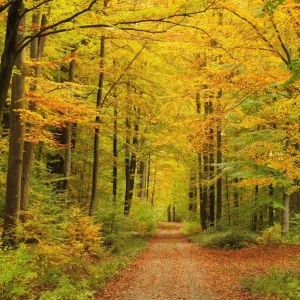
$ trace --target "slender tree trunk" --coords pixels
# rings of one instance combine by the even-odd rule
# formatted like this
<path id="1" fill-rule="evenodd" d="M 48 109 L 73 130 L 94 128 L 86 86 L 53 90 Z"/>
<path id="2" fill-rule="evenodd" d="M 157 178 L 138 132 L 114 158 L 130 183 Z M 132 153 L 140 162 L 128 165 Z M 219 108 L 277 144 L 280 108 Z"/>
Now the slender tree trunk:
<path id="1" fill-rule="evenodd" d="M 146 192 L 146 197 L 147 201 L 149 200 L 149 196 L 150 182 L 151 166 L 151 154 L 148 155 L 148 160 L 147 175 L 147 182 L 146 187 L 147 185 Z"/>
<path id="2" fill-rule="evenodd" d="M 216 205 L 217 203 L 216 213 L 217 223 L 219 223 L 221 219 L 222 215 L 222 176 L 221 178 L 222 171 L 221 167 L 222 159 L 222 148 L 221 150 L 222 144 L 222 129 L 220 116 L 218 116 L 219 119 L 217 123 L 218 123 L 217 130 L 217 178 L 218 176 L 217 182 L 217 186 Z M 217 112 L 220 113 L 220 107 Z"/>
<path id="3" fill-rule="evenodd" d="M 190 178 L 189 196 L 189 208 L 188 206 L 189 211 L 193 213 L 194 217 L 197 211 L 197 192 L 196 179 L 196 175 L 194 171 L 191 171 Z"/>
<path id="4" fill-rule="evenodd" d="M 29 196 L 30 180 L 33 162 L 34 160 L 34 152 L 35 146 L 33 143 L 25 141 L 24 144 L 23 162 L 22 175 L 22 180 L 21 203 L 21 210 L 25 212 L 28 208 Z M 41 60 L 44 51 L 45 43 L 45 37 L 44 37 L 34 39 L 31 43 L 30 57 L 33 61 L 37 61 Z M 34 72 L 33 75 L 34 79 L 32 85 L 31 83 L 30 89 L 33 93 L 37 91 L 37 84 L 36 79 L 40 77 L 40 66 L 37 65 L 33 67 Z M 32 27 L 36 28 L 40 25 L 40 14 L 33 14 L 32 19 Z M 34 102 L 29 102 L 29 110 L 34 111 L 36 110 L 36 106 Z M 41 26 L 46 26 L 47 22 L 47 19 L 45 15 L 42 15 Z M 35 28 L 34 33 L 38 32 Z"/>
<path id="5" fill-rule="evenodd" d="M 25 49 L 21 51 L 16 60 L 16 67 L 20 74 L 14 74 L 12 81 L 11 111 L 10 130 L 9 146 L 8 167 L 7 176 L 6 199 L 5 206 L 4 225 L 3 238 L 5 246 L 12 246 L 17 243 L 15 231 L 15 228 L 20 215 L 21 189 L 22 167 L 23 153 L 24 124 L 21 122 L 21 118 L 19 110 L 24 108 L 25 84 Z M 24 17 L 21 22 L 23 34 L 20 32 L 20 39 L 24 36 L 24 32 L 26 24 L 26 21 Z"/>
<path id="6" fill-rule="evenodd" d="M 99 162 L 99 157 L 100 135 L 100 130 L 99 126 L 100 120 L 99 112 L 97 112 L 96 120 L 95 120 L 98 125 L 95 129 L 94 140 L 94 152 L 93 167 L 92 186 L 92 190 L 89 211 L 89 215 L 92 216 L 94 212 L 96 206 L 97 198 L 98 180 Z M 102 34 L 100 44 L 100 69 L 98 87 L 97 99 L 96 108 L 98 111 L 102 106 L 103 95 L 104 77 L 104 68 L 105 46 L 105 38 Z"/>
<path id="7" fill-rule="evenodd" d="M 203 165 L 204 163 L 204 154 L 202 154 L 200 150 L 197 154 L 198 158 L 198 172 L 199 188 L 200 208 L 200 221 L 202 229 L 205 230 L 207 227 L 207 190 L 205 186 L 204 185 L 205 173 Z M 198 115 L 202 114 L 201 113 L 201 107 L 200 94 L 196 92 L 196 110 Z"/>
<path id="8" fill-rule="evenodd" d="M 155 191 L 156 185 L 157 169 L 157 164 L 155 165 L 154 176 L 153 185 L 152 192 L 151 201 L 151 205 L 153 208 L 154 204 Z"/>
<path id="9" fill-rule="evenodd" d="M 168 205 L 167 212 L 168 223 L 169 222 L 173 221 L 171 219 L 171 205 Z"/>
<path id="10" fill-rule="evenodd" d="M 269 211 L 269 226 L 274 226 L 274 209 L 273 205 L 269 205 L 268 209 Z M 273 198 L 274 194 L 274 188 L 272 184 L 270 184 L 269 187 L 269 197 L 272 198 Z"/>
<path id="11" fill-rule="evenodd" d="M 289 232 L 289 214 L 290 196 L 288 194 L 284 193 L 283 195 L 283 199 L 284 207 L 282 211 L 282 231 L 284 235 L 287 235 Z"/>
<path id="12" fill-rule="evenodd" d="M 233 192 L 234 216 L 234 223 L 235 225 L 239 225 L 239 191 L 237 186 L 234 186 L 233 188 Z M 238 184 L 239 180 L 238 178 L 234 178 L 234 184 Z"/>
<path id="13" fill-rule="evenodd" d="M 73 124 L 69 122 L 68 121 L 63 129 L 63 144 L 65 145 L 64 166 L 64 175 L 65 179 L 64 179 L 62 188 L 65 192 L 65 198 L 67 199 L 68 196 L 69 178 L 71 175 L 71 166 L 72 160 L 71 162 L 72 150 L 72 134 Z M 76 63 L 74 59 L 70 62 L 69 67 L 69 82 L 74 82 L 75 76 L 75 69 Z"/>
<path id="14" fill-rule="evenodd" d="M 113 164 L 113 202 L 116 202 L 117 200 L 117 186 L 118 180 L 117 182 L 118 172 L 118 167 L 117 163 L 118 159 L 118 151 L 117 147 L 118 143 L 118 109 L 117 98 L 115 94 L 114 101 L 114 121 L 113 128 L 114 126 L 113 145 L 113 155 L 114 159 Z"/>
<path id="15" fill-rule="evenodd" d="M 173 208 L 172 221 L 172 222 L 176 222 L 176 209 L 174 204 Z"/>
<path id="16" fill-rule="evenodd" d="M 130 198 L 130 187 L 131 185 L 130 178 L 130 133 L 131 127 L 129 117 L 129 110 L 132 106 L 127 103 L 127 115 L 125 123 L 126 128 L 126 132 L 125 151 L 125 191 L 124 210 L 124 215 L 127 216 L 129 215 L 130 207 L 130 202 L 129 204 Z"/>
<path id="17" fill-rule="evenodd" d="M 17 55 L 18 49 L 18 32 L 20 24 L 20 16 L 23 12 L 23 0 L 16 0 L 11 2 L 8 12 L 6 28 L 6 32 L 4 45 L 4 49 L 1 57 L 0 72 L 0 123 L 2 123 L 3 115 L 3 110 L 7 99 L 9 87 L 11 79 L 13 69 Z"/>
<path id="18" fill-rule="evenodd" d="M 256 184 L 255 189 L 254 206 L 254 210 L 252 218 L 252 231 L 257 231 L 257 224 L 258 220 L 257 211 L 258 192 L 259 192 L 258 186 Z"/>
<path id="19" fill-rule="evenodd" d="M 231 214 L 230 207 L 229 192 L 229 185 L 228 176 L 226 173 L 226 197 L 227 207 L 228 221 L 228 225 L 231 226 Z"/>
<path id="20" fill-rule="evenodd" d="M 209 135 L 209 180 L 211 181 L 213 180 L 215 175 L 214 160 L 214 131 L 213 124 L 210 124 Z M 215 184 L 211 182 L 209 189 L 209 218 L 209 222 L 210 226 L 214 227 L 215 223 Z M 209 111 L 209 115 L 213 115 L 213 103 L 209 101 L 209 108 L 208 106 Z"/>

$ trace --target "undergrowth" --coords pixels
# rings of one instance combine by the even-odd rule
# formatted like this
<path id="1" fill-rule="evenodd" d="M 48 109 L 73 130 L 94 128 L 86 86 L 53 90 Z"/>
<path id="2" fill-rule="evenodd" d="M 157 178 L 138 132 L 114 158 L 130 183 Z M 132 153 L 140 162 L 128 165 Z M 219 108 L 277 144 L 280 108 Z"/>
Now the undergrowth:
<path id="1" fill-rule="evenodd" d="M 155 228 L 156 220 L 147 210 L 142 213 L 133 211 L 131 216 L 125 218 L 121 209 L 117 207 L 111 210 L 114 215 L 112 219 L 113 223 L 107 225 L 105 218 L 109 219 L 111 217 L 107 212 L 102 214 L 103 217 L 89 217 L 87 209 L 72 201 L 62 201 L 61 194 L 54 193 L 52 185 L 43 183 L 37 176 L 32 180 L 31 202 L 30 210 L 24 215 L 26 222 L 18 224 L 17 233 L 19 240 L 19 245 L 17 249 L 0 249 L 0 299 L 7 300 L 31 299 L 64 300 L 82 300 L 93 299 L 101 287 L 122 268 L 128 265 L 147 245 L 147 238 Z"/>
<path id="2" fill-rule="evenodd" d="M 226 232 L 204 232 L 193 235 L 190 236 L 190 239 L 194 242 L 200 245 L 208 248 L 219 249 L 229 250 L 230 249 L 239 249 L 250 246 L 257 243 L 256 238 L 258 237 L 254 234 L 237 231 L 228 231 Z"/>
<path id="3" fill-rule="evenodd" d="M 300 274 L 299 270 L 289 269 L 284 269 L 272 268 L 267 272 L 263 275 L 254 278 L 247 277 L 242 280 L 242 285 L 243 289 L 248 290 L 255 296 L 262 296 L 266 299 L 300 299 Z"/>

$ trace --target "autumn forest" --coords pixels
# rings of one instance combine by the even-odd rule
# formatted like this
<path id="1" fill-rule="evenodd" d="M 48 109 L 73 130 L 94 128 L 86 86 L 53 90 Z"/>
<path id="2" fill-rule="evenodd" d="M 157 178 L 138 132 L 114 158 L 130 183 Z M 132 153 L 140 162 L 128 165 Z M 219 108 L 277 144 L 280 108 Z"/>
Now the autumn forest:
<path id="1" fill-rule="evenodd" d="M 69 1 L 47 0 L 0 0 L 0 299 L 300 299 L 300 22 L 300 0 L 190 0 L 83 0 Z"/>

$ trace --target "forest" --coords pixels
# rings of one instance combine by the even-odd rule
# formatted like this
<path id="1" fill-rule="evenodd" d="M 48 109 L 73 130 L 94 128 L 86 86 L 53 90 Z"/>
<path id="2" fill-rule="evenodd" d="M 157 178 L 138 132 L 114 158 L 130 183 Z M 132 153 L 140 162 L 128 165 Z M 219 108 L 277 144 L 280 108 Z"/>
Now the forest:
<path id="1" fill-rule="evenodd" d="M 0 0 L 0 299 L 124 299 L 115 291 L 103 293 L 103 287 L 132 265 L 132 274 L 124 277 L 124 284 L 133 287 L 135 280 L 142 280 L 143 267 L 157 256 L 171 265 L 173 255 L 164 251 L 168 244 L 175 253 L 183 245 L 193 250 L 182 250 L 181 257 L 189 251 L 202 266 L 190 262 L 191 273 L 203 273 L 205 283 L 197 288 L 213 294 L 178 296 L 152 293 L 148 298 L 134 295 L 132 299 L 300 299 L 300 0 L 126 0 Z M 163 238 L 167 238 L 157 255 L 151 256 L 151 249 Z M 174 268 L 188 269 L 185 261 L 176 260 Z"/>

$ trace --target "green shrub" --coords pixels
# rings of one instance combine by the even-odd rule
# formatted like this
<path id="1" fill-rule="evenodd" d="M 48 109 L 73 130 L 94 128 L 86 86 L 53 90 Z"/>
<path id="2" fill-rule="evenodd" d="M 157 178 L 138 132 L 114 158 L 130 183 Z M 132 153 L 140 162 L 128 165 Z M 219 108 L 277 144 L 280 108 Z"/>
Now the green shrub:
<path id="1" fill-rule="evenodd" d="M 264 296 L 264 299 L 269 299 L 276 297 L 275 299 L 300 299 L 300 273 L 293 270 L 270 269 L 267 273 L 262 276 L 254 278 L 243 278 L 242 283 L 243 288 L 249 290 L 255 296 Z"/>
<path id="2" fill-rule="evenodd" d="M 201 224 L 200 226 L 199 221 L 195 221 L 191 222 L 184 222 L 183 227 L 181 229 L 182 232 L 187 235 L 194 235 L 200 233 L 202 231 Z"/>
<path id="3" fill-rule="evenodd" d="M 265 230 L 260 237 L 257 238 L 257 242 L 259 243 L 266 244 L 280 244 L 284 242 L 285 240 L 283 236 L 282 235 L 282 230 L 280 225 L 278 224 L 273 227 L 271 227 Z"/>
<path id="4" fill-rule="evenodd" d="M 240 249 L 246 247 L 247 247 L 256 243 L 256 237 L 248 233 L 231 231 L 230 232 L 220 233 L 215 233 L 211 234 L 209 238 L 204 242 L 204 246 L 210 248 L 223 249 L 227 250 L 228 249 Z"/>

